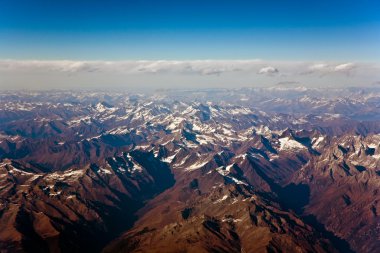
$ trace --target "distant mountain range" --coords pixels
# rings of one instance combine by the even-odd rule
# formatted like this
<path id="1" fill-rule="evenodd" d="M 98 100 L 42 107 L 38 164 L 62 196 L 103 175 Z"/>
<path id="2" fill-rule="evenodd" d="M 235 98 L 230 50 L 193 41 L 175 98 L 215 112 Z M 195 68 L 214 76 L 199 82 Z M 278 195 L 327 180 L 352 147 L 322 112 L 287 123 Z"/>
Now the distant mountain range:
<path id="1" fill-rule="evenodd" d="M 343 252 L 377 252 L 380 246 L 380 89 L 309 89 L 301 87 L 264 88 L 188 90 L 170 90 L 141 94 L 94 91 L 0 92 L 0 252 Z"/>

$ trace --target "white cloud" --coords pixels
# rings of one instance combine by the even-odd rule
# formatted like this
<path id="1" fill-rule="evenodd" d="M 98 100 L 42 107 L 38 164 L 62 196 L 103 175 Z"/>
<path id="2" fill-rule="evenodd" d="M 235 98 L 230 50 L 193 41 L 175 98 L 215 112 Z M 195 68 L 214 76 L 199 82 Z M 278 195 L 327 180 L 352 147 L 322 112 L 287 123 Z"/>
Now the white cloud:
<path id="1" fill-rule="evenodd" d="M 345 64 L 340 64 L 336 66 L 335 65 L 334 71 L 337 72 L 349 72 L 355 68 L 356 67 L 354 63 L 343 63 Z"/>
<path id="2" fill-rule="evenodd" d="M 270 66 L 265 67 L 261 68 L 258 72 L 258 74 L 262 74 L 273 75 L 279 72 L 277 68 Z"/>
<path id="3" fill-rule="evenodd" d="M 330 63 L 331 64 L 323 63 L 317 63 L 310 66 L 309 67 L 307 71 L 303 72 L 303 74 L 314 74 L 314 73 L 318 74 L 322 76 L 330 74 L 339 73 L 343 73 L 347 75 L 351 74 L 352 72 L 357 66 L 356 64 L 350 62 L 348 63 L 334 63 L 336 64 Z"/>

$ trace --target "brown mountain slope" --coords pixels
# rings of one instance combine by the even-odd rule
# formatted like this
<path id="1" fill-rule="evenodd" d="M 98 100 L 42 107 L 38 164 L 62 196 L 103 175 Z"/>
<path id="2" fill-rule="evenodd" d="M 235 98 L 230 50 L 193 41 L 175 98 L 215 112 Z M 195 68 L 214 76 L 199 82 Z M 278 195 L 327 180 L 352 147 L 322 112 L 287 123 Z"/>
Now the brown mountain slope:
<path id="1" fill-rule="evenodd" d="M 292 212 L 282 210 L 276 202 L 270 201 L 256 193 L 252 187 L 243 182 L 233 183 L 226 182 L 221 174 L 207 173 L 200 174 L 196 172 L 186 175 L 186 179 L 177 178 L 178 183 L 172 188 L 159 195 L 139 212 L 140 217 L 134 227 L 106 248 L 103 252 L 255 252 L 339 252 L 332 245 L 330 241 L 312 227 L 306 224 Z"/>

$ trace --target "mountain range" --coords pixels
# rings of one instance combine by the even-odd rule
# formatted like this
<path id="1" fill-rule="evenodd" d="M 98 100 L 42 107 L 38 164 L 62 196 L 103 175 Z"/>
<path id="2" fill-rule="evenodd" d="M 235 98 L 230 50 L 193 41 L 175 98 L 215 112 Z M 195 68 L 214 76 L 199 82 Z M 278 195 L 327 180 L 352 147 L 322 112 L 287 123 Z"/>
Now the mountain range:
<path id="1" fill-rule="evenodd" d="M 0 93 L 0 252 L 350 252 L 377 252 L 380 247 L 380 89 L 318 89 L 279 86 L 271 88 L 182 90 L 160 90 L 144 94 L 120 92 L 88 91 L 9 91 Z"/>

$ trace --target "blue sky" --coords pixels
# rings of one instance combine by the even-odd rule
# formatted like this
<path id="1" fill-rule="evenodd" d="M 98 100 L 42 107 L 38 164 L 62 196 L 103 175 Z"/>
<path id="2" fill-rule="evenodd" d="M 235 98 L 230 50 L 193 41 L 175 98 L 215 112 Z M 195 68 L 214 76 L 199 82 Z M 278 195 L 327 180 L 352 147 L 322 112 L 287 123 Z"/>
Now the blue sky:
<path id="1" fill-rule="evenodd" d="M 87 0 L 82 1 L 16 0 L 0 0 L 0 59 L 31 59 L 48 60 L 57 59 L 90 60 L 182 59 L 244 59 L 299 60 L 377 61 L 380 57 L 380 4 L 377 0 L 295 1 L 222 1 L 156 1 L 140 0 L 119 1 L 111 0 L 107 1 Z"/>

